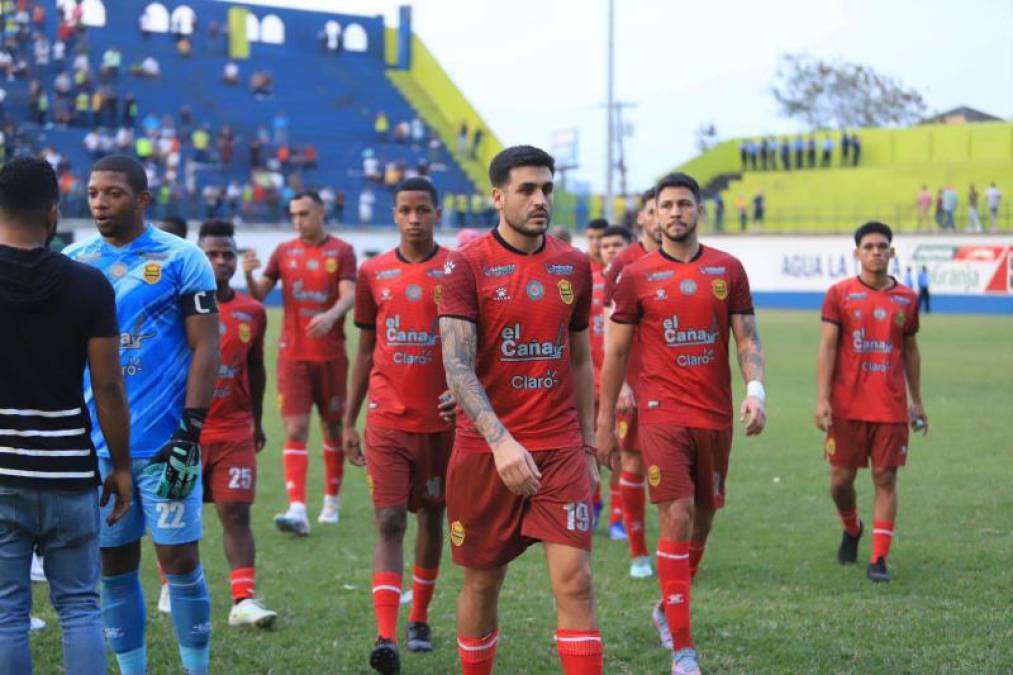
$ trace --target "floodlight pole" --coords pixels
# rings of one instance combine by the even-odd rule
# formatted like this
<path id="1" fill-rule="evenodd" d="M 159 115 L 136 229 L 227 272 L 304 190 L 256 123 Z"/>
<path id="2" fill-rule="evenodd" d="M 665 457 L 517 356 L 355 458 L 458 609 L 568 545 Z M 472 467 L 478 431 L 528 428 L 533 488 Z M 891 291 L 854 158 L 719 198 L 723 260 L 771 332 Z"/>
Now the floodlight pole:
<path id="1" fill-rule="evenodd" d="M 608 14 L 607 95 L 607 138 L 606 161 L 606 175 L 604 209 L 604 217 L 612 223 L 613 209 L 613 152 L 615 125 L 614 118 L 614 0 L 608 0 Z"/>

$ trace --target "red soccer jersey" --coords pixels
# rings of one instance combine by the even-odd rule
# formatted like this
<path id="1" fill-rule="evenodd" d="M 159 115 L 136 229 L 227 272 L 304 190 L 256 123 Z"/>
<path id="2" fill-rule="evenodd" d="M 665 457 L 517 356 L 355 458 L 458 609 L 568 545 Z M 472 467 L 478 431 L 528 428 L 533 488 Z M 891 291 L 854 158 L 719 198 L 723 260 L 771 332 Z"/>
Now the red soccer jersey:
<path id="1" fill-rule="evenodd" d="M 740 262 L 731 255 L 702 245 L 695 259 L 685 263 L 677 261 L 659 249 L 625 268 L 618 280 L 614 294 L 615 309 L 611 320 L 638 326 L 635 341 L 639 344 L 644 366 L 637 387 L 639 423 L 725 430 L 732 426 L 732 402 L 728 352 L 731 315 L 752 313 L 753 309 L 748 279 Z"/>
<path id="2" fill-rule="evenodd" d="M 449 430 L 449 425 L 440 418 L 436 400 L 446 389 L 439 336 L 436 304 L 448 250 L 437 246 L 426 260 L 416 263 L 405 260 L 396 248 L 365 262 L 360 269 L 356 287 L 355 322 L 361 329 L 377 331 L 369 384 L 367 423 L 408 432 L 429 433 Z"/>
<path id="3" fill-rule="evenodd" d="M 494 230 L 452 253 L 446 262 L 439 316 L 466 319 L 478 325 L 478 340 L 475 371 L 499 419 L 518 442 L 533 451 L 576 447 L 582 444 L 570 364 L 570 333 L 587 329 L 591 304 L 591 271 L 587 255 L 548 235 L 542 248 L 530 255 L 513 248 Z M 455 448 L 468 452 L 489 452 L 489 447 L 464 413 L 458 413 Z"/>
<path id="4" fill-rule="evenodd" d="M 592 273 L 592 303 L 591 307 L 589 335 L 595 379 L 595 394 L 597 398 L 600 386 L 600 378 L 604 355 L 604 313 L 605 279 L 603 272 L 604 268 L 602 264 L 590 261 Z"/>
<path id="5" fill-rule="evenodd" d="M 621 250 L 604 271 L 605 282 L 604 297 L 604 303 L 608 305 L 612 304 L 615 286 L 620 275 L 625 267 L 648 254 L 642 243 L 638 241 Z M 635 341 L 629 355 L 627 367 L 626 380 L 634 390 L 635 396 L 639 404 L 639 395 L 636 389 L 636 384 L 642 368 L 642 362 L 639 345 Z"/>
<path id="6" fill-rule="evenodd" d="M 283 286 L 283 324 L 280 342 L 280 358 L 301 361 L 329 361 L 340 357 L 344 352 L 344 318 L 337 322 L 329 333 L 322 338 L 310 338 L 306 332 L 310 319 L 332 307 L 339 298 L 339 281 L 356 279 L 356 257 L 351 245 L 336 237 L 329 234 L 319 246 L 313 246 L 296 239 L 280 244 L 270 258 L 264 275 L 276 281 L 280 280 Z"/>
<path id="7" fill-rule="evenodd" d="M 252 434 L 253 422 L 250 387 L 247 367 L 249 362 L 263 362 L 263 349 L 266 326 L 266 315 L 263 305 L 244 294 L 236 292 L 232 299 L 226 302 L 219 302 L 219 335 L 220 365 L 211 404 L 202 434 L 202 439 L 223 440 L 235 440 L 249 438 Z"/>
<path id="8" fill-rule="evenodd" d="M 831 408 L 835 417 L 868 422 L 904 423 L 908 421 L 905 373 L 903 359 L 904 339 L 918 332 L 919 324 L 917 296 L 912 290 L 898 283 L 886 290 L 876 290 L 864 284 L 857 276 L 837 283 L 828 290 L 822 308 L 822 320 L 839 325 L 839 334 L 831 390 Z"/>

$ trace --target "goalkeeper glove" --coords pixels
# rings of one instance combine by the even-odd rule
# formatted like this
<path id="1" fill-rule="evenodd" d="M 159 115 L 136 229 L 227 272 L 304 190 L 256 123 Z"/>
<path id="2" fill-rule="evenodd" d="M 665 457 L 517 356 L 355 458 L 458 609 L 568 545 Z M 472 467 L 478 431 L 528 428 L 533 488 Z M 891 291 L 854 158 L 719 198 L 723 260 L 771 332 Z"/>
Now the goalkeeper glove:
<path id="1" fill-rule="evenodd" d="M 177 500 L 187 497 L 193 490 L 200 478 L 200 467 L 201 463 L 199 440 L 202 427 L 207 414 L 207 409 L 188 408 L 184 410 L 178 429 L 150 460 L 143 472 L 157 481 L 155 494 L 162 499 Z"/>

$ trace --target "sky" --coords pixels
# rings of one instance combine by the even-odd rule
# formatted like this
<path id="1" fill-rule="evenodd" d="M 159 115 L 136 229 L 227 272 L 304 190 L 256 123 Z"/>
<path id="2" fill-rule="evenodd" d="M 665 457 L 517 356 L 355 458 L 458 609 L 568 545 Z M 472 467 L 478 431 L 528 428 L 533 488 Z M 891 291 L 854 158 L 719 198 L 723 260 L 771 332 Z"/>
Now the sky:
<path id="1" fill-rule="evenodd" d="M 863 63 L 920 91 L 933 113 L 964 104 L 1006 119 L 1013 119 L 1013 3 L 1009 0 L 964 0 L 957 2 L 894 0 L 794 0 L 682 2 L 671 0 L 615 0 L 615 98 L 633 105 L 622 113 L 631 133 L 625 144 L 629 190 L 642 190 L 660 175 L 696 155 L 696 130 L 713 123 L 720 139 L 804 130 L 800 123 L 779 116 L 770 88 L 780 54 L 797 52 Z M 577 129 L 579 166 L 568 179 L 586 182 L 593 191 L 604 191 L 606 159 L 607 0 L 413 0 L 413 28 L 504 145 L 528 143 L 550 149 L 554 132 Z M 389 27 L 397 25 L 397 0 L 254 0 L 248 3 L 367 15 L 384 14 Z"/>

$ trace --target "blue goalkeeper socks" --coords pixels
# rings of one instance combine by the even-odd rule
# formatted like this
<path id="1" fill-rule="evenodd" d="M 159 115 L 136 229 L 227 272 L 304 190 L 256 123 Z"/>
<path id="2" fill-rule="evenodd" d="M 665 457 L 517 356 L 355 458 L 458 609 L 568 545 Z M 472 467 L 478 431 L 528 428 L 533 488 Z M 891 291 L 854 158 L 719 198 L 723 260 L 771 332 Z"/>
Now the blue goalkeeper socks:
<path id="1" fill-rule="evenodd" d="M 147 667 L 145 644 L 145 610 L 143 594 L 137 569 L 124 574 L 102 577 L 101 592 L 102 614 L 106 637 L 116 657 L 123 675 L 145 675 Z"/>
<path id="2" fill-rule="evenodd" d="M 178 642 L 180 655 L 185 671 L 189 675 L 204 675 L 208 674 L 211 624 L 211 607 L 208 589 L 202 567 L 199 563 L 192 572 L 179 575 L 167 574 L 172 610 L 172 617 Z"/>

